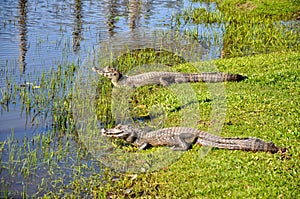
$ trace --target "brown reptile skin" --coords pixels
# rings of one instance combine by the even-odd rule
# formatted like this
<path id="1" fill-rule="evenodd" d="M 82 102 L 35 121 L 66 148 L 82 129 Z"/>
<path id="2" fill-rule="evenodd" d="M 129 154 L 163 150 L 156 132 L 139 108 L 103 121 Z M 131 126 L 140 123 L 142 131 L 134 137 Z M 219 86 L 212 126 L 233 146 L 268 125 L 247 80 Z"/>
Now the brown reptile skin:
<path id="1" fill-rule="evenodd" d="M 171 84 L 177 83 L 196 82 L 208 82 L 212 83 L 216 82 L 235 81 L 242 81 L 247 77 L 237 74 L 233 74 L 217 72 L 198 73 L 194 73 L 190 74 L 189 73 L 169 72 L 149 72 L 136 75 L 132 76 L 126 76 L 120 73 L 117 69 L 108 67 L 102 69 L 95 67 L 91 68 L 99 74 L 110 79 L 115 87 L 119 86 L 138 87 L 148 85 L 158 85 L 167 86 Z"/>
<path id="2" fill-rule="evenodd" d="M 264 151 L 274 153 L 280 152 L 284 152 L 288 149 L 277 147 L 274 143 L 270 142 L 266 142 L 260 139 L 256 138 L 225 138 L 207 133 L 193 128 L 185 127 L 174 127 L 166 128 L 154 131 L 146 132 L 139 128 L 137 128 L 127 125 L 118 125 L 117 127 L 110 129 L 102 129 L 102 134 L 108 137 L 119 138 L 125 139 L 128 142 L 140 148 L 140 149 L 144 149 L 150 146 L 167 146 L 174 150 L 185 150 L 189 149 L 191 145 L 198 144 L 204 146 L 209 146 L 224 149 L 236 150 L 255 151 Z"/>

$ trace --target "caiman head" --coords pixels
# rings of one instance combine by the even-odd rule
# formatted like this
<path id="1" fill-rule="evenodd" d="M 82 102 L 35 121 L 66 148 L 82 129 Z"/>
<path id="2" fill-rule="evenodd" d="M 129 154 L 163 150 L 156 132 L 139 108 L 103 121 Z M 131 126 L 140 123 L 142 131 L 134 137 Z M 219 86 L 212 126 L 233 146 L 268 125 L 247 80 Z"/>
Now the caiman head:
<path id="1" fill-rule="evenodd" d="M 108 66 L 107 66 L 103 69 L 98 68 L 94 66 L 92 69 L 94 71 L 101 75 L 106 77 L 110 79 L 111 79 L 112 83 L 116 86 L 118 81 L 122 76 L 122 75 L 116 68 L 112 68 Z"/>
<path id="2" fill-rule="evenodd" d="M 136 136 L 135 132 L 129 126 L 125 125 L 119 125 L 114 128 L 110 129 L 101 129 L 102 136 L 103 135 L 108 137 L 124 139 L 125 140 L 130 143 L 134 142 L 137 137 Z"/>

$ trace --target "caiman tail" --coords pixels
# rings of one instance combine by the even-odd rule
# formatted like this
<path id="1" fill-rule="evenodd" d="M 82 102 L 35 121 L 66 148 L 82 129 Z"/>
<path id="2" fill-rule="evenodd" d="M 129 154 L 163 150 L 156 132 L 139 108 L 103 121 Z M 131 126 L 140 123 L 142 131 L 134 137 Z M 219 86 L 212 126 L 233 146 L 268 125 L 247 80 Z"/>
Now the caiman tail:
<path id="1" fill-rule="evenodd" d="M 204 146 L 208 146 L 225 149 L 235 150 L 256 151 L 262 151 L 274 153 L 281 152 L 283 153 L 287 151 L 287 149 L 278 147 L 272 142 L 266 142 L 260 139 L 256 138 L 224 138 L 217 136 L 209 134 L 208 134 L 204 136 L 199 136 L 198 141 L 197 139 L 197 144 Z"/>
<path id="2" fill-rule="evenodd" d="M 241 81 L 247 78 L 248 77 L 237 74 L 234 74 L 218 72 L 206 72 L 208 73 L 192 74 L 187 74 L 189 77 L 189 82 L 212 82 L 210 83 L 219 82 L 233 81 L 237 82 Z"/>

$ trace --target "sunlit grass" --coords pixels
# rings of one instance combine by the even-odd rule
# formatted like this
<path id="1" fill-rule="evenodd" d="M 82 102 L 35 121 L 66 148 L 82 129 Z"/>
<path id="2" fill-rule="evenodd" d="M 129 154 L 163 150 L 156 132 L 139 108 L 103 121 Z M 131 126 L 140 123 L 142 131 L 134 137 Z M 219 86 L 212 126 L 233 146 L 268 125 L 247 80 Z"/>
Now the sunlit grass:
<path id="1" fill-rule="evenodd" d="M 42 74 L 33 82 L 16 83 L 7 75 L 5 88 L 1 88 L 1 107 L 6 110 L 12 104 L 20 102 L 21 110 L 26 114 L 31 116 L 31 126 L 41 126 L 46 122 L 50 130 L 41 132 L 29 138 L 25 136 L 22 140 L 18 140 L 12 131 L 12 136 L 0 143 L 1 198 L 45 196 L 44 198 L 76 197 L 115 198 L 131 197 L 164 198 L 217 198 L 224 197 L 271 198 L 275 197 L 296 198 L 300 195 L 298 185 L 300 124 L 299 119 L 299 75 L 300 55 L 297 51 L 299 47 L 299 27 L 295 26 L 285 28 L 275 21 L 293 19 L 298 8 L 295 1 L 266 1 L 264 6 L 256 1 L 249 3 L 238 3 L 238 1 L 217 1 L 221 12 L 209 13 L 201 9 L 191 12 L 186 12 L 187 19 L 195 23 L 225 23 L 224 53 L 225 57 L 259 54 L 254 56 L 216 60 L 215 63 L 220 71 L 246 75 L 249 79 L 238 83 L 225 83 L 227 105 L 226 118 L 221 136 L 232 137 L 258 137 L 282 147 L 289 147 L 289 152 L 284 158 L 279 155 L 261 152 L 255 153 L 239 151 L 219 150 L 211 150 L 207 156 L 201 157 L 201 146 L 195 146 L 177 161 L 164 167 L 160 170 L 152 173 L 122 174 L 113 171 L 92 156 L 78 135 L 72 107 L 76 97 L 79 103 L 85 96 L 80 89 L 73 89 L 74 79 L 78 66 L 73 64 L 61 65 L 49 75 Z M 171 89 L 158 86 L 146 86 L 135 90 L 129 100 L 129 109 L 132 119 L 144 123 L 153 128 L 159 128 L 169 126 L 178 126 L 182 124 L 182 104 Z M 138 65 L 162 63 L 171 70 L 186 72 L 198 72 L 180 56 L 169 52 L 153 51 L 147 49 L 126 52 L 111 64 L 125 73 Z M 103 126 L 110 127 L 116 123 L 112 110 L 112 84 L 104 77 L 97 79 L 90 79 L 88 83 L 95 84 L 97 94 L 91 103 L 83 104 L 84 108 L 95 110 L 95 117 Z M 196 127 L 206 131 L 210 125 L 212 104 L 210 95 L 205 84 L 196 83 L 191 86 L 195 91 L 199 108 L 198 113 L 200 117 Z M 149 153 L 161 150 L 160 147 L 141 152 L 136 152 L 136 147 L 124 146 L 128 153 L 142 153 L 146 157 Z M 18 182 L 23 182 L 18 193 L 11 192 L 9 188 Z M 123 147 L 121 142 L 115 141 L 115 145 Z M 38 189 L 28 190 L 31 184 Z M 267 9 L 271 4 L 273 9 Z"/>
<path id="2" fill-rule="evenodd" d="M 157 172 L 133 175 L 126 175 L 115 173 L 97 161 L 90 161 L 91 157 L 78 139 L 72 125 L 72 113 L 68 112 L 68 106 L 70 98 L 57 96 L 70 96 L 69 92 L 58 91 L 65 86 L 62 80 L 69 76 L 60 77 L 56 75 L 50 76 L 55 83 L 47 84 L 40 81 L 35 84 L 41 87 L 30 93 L 28 87 L 22 88 L 19 92 L 27 92 L 27 97 L 24 97 L 24 104 L 29 99 L 29 106 L 31 110 L 36 108 L 35 103 L 42 103 L 56 114 L 62 115 L 53 116 L 56 122 L 55 131 L 41 134 L 29 139 L 25 138 L 20 144 L 13 136 L 1 144 L 2 158 L 7 154 L 7 159 L 1 159 L 1 170 L 2 174 L 14 176 L 21 174 L 25 180 L 36 174 L 41 167 L 47 168 L 47 172 L 41 181 L 40 189 L 36 190 L 36 194 L 48 193 L 44 197 L 71 197 L 81 195 L 103 197 L 111 196 L 120 197 L 128 196 L 133 197 L 192 197 L 205 196 L 209 197 L 254 196 L 262 197 L 261 192 L 267 197 L 283 195 L 293 198 L 299 194 L 295 188 L 297 184 L 296 172 L 299 167 L 299 151 L 297 147 L 299 140 L 298 104 L 299 98 L 299 71 L 295 70 L 299 64 L 299 53 L 291 52 L 287 53 L 274 53 L 245 58 L 224 59 L 215 61 L 220 71 L 247 74 L 248 80 L 237 83 L 225 83 L 227 102 L 227 116 L 221 136 L 256 137 L 275 142 L 278 146 L 289 147 L 289 152 L 286 158 L 282 159 L 280 155 L 261 152 L 255 153 L 239 151 L 213 150 L 202 159 L 200 155 L 201 147 L 197 146 L 183 155 L 178 161 L 165 167 Z M 180 124 L 181 104 L 175 100 L 173 95 L 168 88 L 157 86 L 147 86 L 136 90 L 133 96 L 132 115 L 138 116 L 150 116 L 152 106 L 160 104 L 167 115 L 166 126 L 175 126 Z M 199 129 L 205 130 L 209 126 L 211 106 L 209 92 L 203 92 L 206 88 L 205 84 L 198 83 L 192 87 L 196 90 L 200 111 L 201 119 L 198 125 Z M 109 81 L 100 78 L 98 88 L 106 88 L 101 95 L 106 102 L 100 105 L 90 104 L 89 106 L 100 108 L 110 107 L 110 95 L 105 94 L 113 87 Z M 190 65 L 182 64 L 173 68 L 180 71 L 191 71 Z M 43 101 L 43 92 L 55 99 L 55 104 L 51 101 L 50 105 Z M 105 118 L 102 113 L 103 118 L 99 117 L 100 121 L 106 121 L 112 125 L 114 122 Z M 68 180 L 64 180 L 66 170 L 72 177 Z M 72 74 L 73 67 L 69 67 L 69 72 L 60 73 L 65 75 Z M 3 187 L 3 192 L 10 194 L 7 188 Z M 128 154 L 136 150 L 129 149 Z M 29 193 L 25 188 L 23 194 Z M 42 91 L 43 86 L 49 88 Z M 51 175 L 57 176 L 51 179 Z M 149 149 L 153 151 L 158 149 Z"/>
<path id="3" fill-rule="evenodd" d="M 298 108 L 299 94 L 299 70 L 295 70 L 300 61 L 298 52 L 289 52 L 285 53 L 271 53 L 267 55 L 260 55 L 244 58 L 240 58 L 216 60 L 215 63 L 221 71 L 225 71 L 245 74 L 249 77 L 247 81 L 236 83 L 226 83 L 227 114 L 221 136 L 230 137 L 258 137 L 267 141 L 272 141 L 283 147 L 289 147 L 289 152 L 284 158 L 277 154 L 271 154 L 263 152 L 254 153 L 241 151 L 217 150 L 210 151 L 206 156 L 202 157 L 200 153 L 201 147 L 197 146 L 183 155 L 177 162 L 153 173 L 138 174 L 134 179 L 130 175 L 120 178 L 115 184 L 107 185 L 105 189 L 99 188 L 95 193 L 102 195 L 117 197 L 157 197 L 162 198 L 169 197 L 174 198 L 207 197 L 211 198 L 228 197 L 276 197 L 283 196 L 289 198 L 295 198 L 300 194 L 297 188 L 298 181 L 297 170 L 299 170 L 299 128 L 300 124 L 298 120 L 299 113 Z M 157 95 L 148 95 L 150 99 L 145 99 L 139 94 L 148 88 L 138 90 L 137 96 L 141 101 L 145 100 L 145 107 L 153 103 L 160 103 L 167 107 L 170 102 L 161 97 L 169 92 L 165 88 L 155 87 Z M 173 116 L 169 114 L 172 119 L 166 125 L 178 125 L 176 118 L 180 117 L 180 111 L 176 111 Z M 207 110 L 204 115 L 209 114 L 210 103 L 205 102 L 200 104 L 201 110 Z M 210 118 L 202 118 L 204 123 L 209 123 Z M 205 129 L 205 126 L 198 125 L 200 129 Z M 210 98 L 209 94 L 203 96 Z"/>
<path id="4" fill-rule="evenodd" d="M 299 1 L 281 0 L 262 0 L 264 1 L 257 0 L 251 1 L 229 0 L 218 0 L 216 1 L 221 12 L 222 12 L 226 15 L 231 16 L 238 15 L 242 15 L 246 16 L 250 18 L 254 18 L 260 16 L 265 16 L 266 18 L 270 18 L 274 20 L 286 20 L 295 19 L 298 17 L 300 9 L 299 7 L 300 5 Z"/>
<path id="5" fill-rule="evenodd" d="M 266 53 L 289 50 L 299 50 L 299 39 L 300 26 L 296 19 L 299 15 L 300 9 L 299 10 L 300 4 L 296 1 L 255 1 L 247 2 L 235 0 L 228 0 L 226 1 L 216 1 L 218 8 L 217 10 L 207 10 L 203 8 L 188 9 L 182 14 L 177 17 L 177 23 L 180 28 L 181 23 L 179 19 L 183 19 L 184 24 L 204 24 L 211 25 L 224 23 L 225 25 L 223 43 L 223 48 L 222 57 L 228 57 L 247 56 L 255 54 Z M 187 34 L 195 35 L 195 38 L 199 39 L 207 37 L 206 35 L 202 35 L 196 30 L 192 31 L 187 31 Z M 214 35 L 209 36 L 216 39 Z M 200 1 L 204 3 L 208 1 Z"/>

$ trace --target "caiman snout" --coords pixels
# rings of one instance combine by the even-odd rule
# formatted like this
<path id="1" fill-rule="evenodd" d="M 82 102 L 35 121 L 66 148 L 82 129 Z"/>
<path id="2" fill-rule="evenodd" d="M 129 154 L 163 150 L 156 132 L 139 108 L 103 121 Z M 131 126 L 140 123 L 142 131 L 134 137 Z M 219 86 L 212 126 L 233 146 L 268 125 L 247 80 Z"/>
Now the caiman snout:
<path id="1" fill-rule="evenodd" d="M 115 128 L 112 129 L 101 129 L 101 133 L 108 137 L 121 138 L 127 138 L 129 135 L 130 134 L 122 130 Z"/>
<path id="2" fill-rule="evenodd" d="M 93 68 L 92 66 L 92 69 L 93 71 L 99 73 L 97 74 L 101 74 L 101 75 L 105 73 L 106 72 L 102 69 L 94 66 Z"/>

